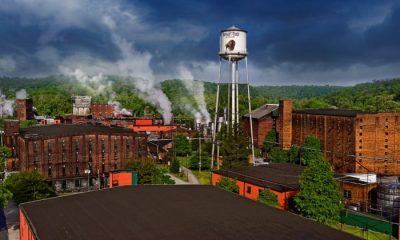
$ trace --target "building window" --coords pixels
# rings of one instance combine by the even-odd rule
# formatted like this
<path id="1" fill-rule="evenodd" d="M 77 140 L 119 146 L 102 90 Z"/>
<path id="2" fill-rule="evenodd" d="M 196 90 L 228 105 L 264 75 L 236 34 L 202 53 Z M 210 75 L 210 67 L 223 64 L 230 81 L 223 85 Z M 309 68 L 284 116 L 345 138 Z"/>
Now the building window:
<path id="1" fill-rule="evenodd" d="M 388 147 L 388 145 L 385 145 L 386 150 Z"/>
<path id="2" fill-rule="evenodd" d="M 349 199 L 353 198 L 352 197 L 352 192 L 348 190 L 344 190 L 344 198 Z"/>
<path id="3" fill-rule="evenodd" d="M 66 167 L 64 164 L 62 167 L 62 176 L 66 176 Z"/>
<path id="4" fill-rule="evenodd" d="M 78 175 L 79 175 L 79 167 L 77 165 L 75 169 L 75 174 Z"/>
<path id="5" fill-rule="evenodd" d="M 52 176 L 52 169 L 50 165 L 48 168 L 48 177 L 51 178 Z"/>
<path id="6" fill-rule="evenodd" d="M 101 168 L 102 173 L 106 172 L 105 171 L 105 165 L 103 161 Z"/>
<path id="7" fill-rule="evenodd" d="M 251 194 L 251 190 L 252 190 L 251 186 L 247 186 L 247 188 L 246 192 L 249 194 Z"/>
<path id="8" fill-rule="evenodd" d="M 105 141 L 103 138 L 101 141 L 101 154 L 102 160 L 104 163 L 105 159 Z"/>
<path id="9" fill-rule="evenodd" d="M 92 162 L 93 158 L 93 144 L 91 138 L 89 141 L 89 147 L 88 145 L 89 151 L 89 162 Z"/>
<path id="10" fill-rule="evenodd" d="M 114 142 L 114 160 L 117 160 L 118 158 L 118 147 L 116 142 Z"/>
<path id="11" fill-rule="evenodd" d="M 79 142 L 77 139 L 75 142 L 75 159 L 77 163 L 79 160 Z"/>

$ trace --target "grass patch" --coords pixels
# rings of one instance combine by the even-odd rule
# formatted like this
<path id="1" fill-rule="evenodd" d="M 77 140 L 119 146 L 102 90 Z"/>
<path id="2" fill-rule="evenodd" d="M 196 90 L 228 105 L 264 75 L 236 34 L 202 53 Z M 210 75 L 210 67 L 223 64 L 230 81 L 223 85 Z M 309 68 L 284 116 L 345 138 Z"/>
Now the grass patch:
<path id="1" fill-rule="evenodd" d="M 200 172 L 197 170 L 192 170 L 193 174 L 196 176 L 200 183 L 200 184 L 205 185 L 210 185 L 211 183 L 211 172 L 208 170 L 203 170 Z"/>
<path id="2" fill-rule="evenodd" d="M 385 239 L 390 240 L 395 239 L 397 239 L 392 236 L 382 233 L 369 230 L 367 231 L 357 227 L 349 225 L 343 224 L 339 224 L 335 225 L 330 225 L 331 227 L 348 233 L 361 238 L 363 239 L 374 240 L 380 240 Z"/>
<path id="3" fill-rule="evenodd" d="M 178 173 L 172 173 L 170 174 L 186 182 L 188 182 L 188 178 L 186 174 L 180 173 L 176 174 Z"/>
<path id="4" fill-rule="evenodd" d="M 190 157 L 181 157 L 177 156 L 176 158 L 179 162 L 180 160 L 180 165 L 188 168 L 190 163 Z"/>

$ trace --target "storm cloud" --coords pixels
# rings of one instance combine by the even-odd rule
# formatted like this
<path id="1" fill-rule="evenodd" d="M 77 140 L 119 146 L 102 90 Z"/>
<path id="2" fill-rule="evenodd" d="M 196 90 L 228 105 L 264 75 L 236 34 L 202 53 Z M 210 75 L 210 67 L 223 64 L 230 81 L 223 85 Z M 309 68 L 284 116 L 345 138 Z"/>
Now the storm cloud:
<path id="1" fill-rule="evenodd" d="M 358 1 L 354 0 L 342 1 L 321 1 L 317 0 L 303 1 L 290 0 L 218 1 L 190 1 L 176 0 L 172 1 L 72 0 L 67 1 L 45 0 L 2 0 L 0 7 L 0 75 L 9 76 L 43 76 L 62 73 L 61 69 L 80 69 L 89 75 L 106 74 L 117 74 L 128 68 L 131 75 L 157 82 L 168 78 L 180 78 L 182 66 L 190 72 L 193 78 L 208 81 L 216 81 L 218 74 L 218 37 L 221 29 L 234 25 L 248 30 L 248 45 L 251 82 L 258 85 L 313 84 L 350 85 L 371 80 L 400 77 L 400 3 L 396 1 Z M 128 61 L 126 53 L 116 40 L 116 35 L 133 49 Z M 125 64 L 130 64 L 129 68 Z"/>

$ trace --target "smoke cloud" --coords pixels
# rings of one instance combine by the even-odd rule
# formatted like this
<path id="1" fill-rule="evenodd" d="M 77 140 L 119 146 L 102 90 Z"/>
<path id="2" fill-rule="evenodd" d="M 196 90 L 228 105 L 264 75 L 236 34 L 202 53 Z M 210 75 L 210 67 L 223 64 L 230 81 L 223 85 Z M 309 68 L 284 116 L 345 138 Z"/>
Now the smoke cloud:
<path id="1" fill-rule="evenodd" d="M 209 111 L 208 113 L 207 106 L 205 101 L 204 92 L 204 83 L 201 81 L 195 81 L 193 76 L 189 69 L 182 65 L 181 64 L 178 68 L 179 75 L 182 80 L 181 80 L 184 85 L 186 90 L 188 91 L 188 95 L 193 97 L 195 101 L 196 106 L 189 104 L 185 104 L 184 108 L 190 112 L 191 112 L 196 121 L 205 122 L 211 122 Z"/>
<path id="2" fill-rule="evenodd" d="M 8 100 L 4 94 L 3 95 L 0 89 L 0 118 L 11 116 L 13 116 L 13 112 L 14 102 L 13 100 Z"/>
<path id="3" fill-rule="evenodd" d="M 16 92 L 16 99 L 26 99 L 27 97 L 27 93 L 25 89 L 20 89 L 20 90 Z"/>

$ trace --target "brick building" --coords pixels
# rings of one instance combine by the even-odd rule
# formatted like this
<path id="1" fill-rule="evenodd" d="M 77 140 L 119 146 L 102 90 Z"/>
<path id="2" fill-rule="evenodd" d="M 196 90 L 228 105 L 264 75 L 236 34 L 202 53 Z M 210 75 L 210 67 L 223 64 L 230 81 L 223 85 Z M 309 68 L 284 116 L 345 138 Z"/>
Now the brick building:
<path id="1" fill-rule="evenodd" d="M 10 121 L 5 123 L 5 145 L 12 149 L 12 156 L 9 160 L 8 170 L 17 170 L 21 171 L 36 170 L 47 178 L 55 186 L 56 190 L 69 190 L 87 186 L 88 175 L 84 171 L 90 169 L 89 184 L 96 185 L 105 186 L 107 181 L 109 171 L 117 169 L 123 168 L 127 160 L 136 159 L 141 156 L 146 156 L 147 152 L 146 135 L 136 133 L 126 128 L 116 127 L 109 127 L 98 125 L 51 125 L 19 129 L 18 121 Z"/>
<path id="2" fill-rule="evenodd" d="M 276 124 L 264 124 L 264 128 L 254 128 L 255 140 L 259 143 L 272 128 L 277 129 L 279 145 L 286 150 L 293 145 L 301 146 L 308 135 L 316 136 L 321 141 L 321 149 L 334 167 L 335 171 L 340 172 L 365 173 L 372 172 L 383 175 L 400 175 L 400 131 L 400 113 L 373 113 L 356 110 L 332 109 L 314 109 L 292 110 L 292 104 L 290 100 L 280 101 L 279 109 L 271 112 L 264 112 L 264 116 L 257 116 L 264 122 L 270 122 Z M 249 123 L 248 118 L 244 117 L 244 129 L 249 132 L 248 127 Z M 253 121 L 260 121 L 253 118 Z"/>
<path id="3" fill-rule="evenodd" d="M 236 169 L 225 169 L 214 171 L 212 174 L 212 185 L 216 185 L 220 181 L 223 176 L 234 180 L 239 188 L 239 194 L 245 197 L 253 200 L 257 200 L 260 192 L 267 189 L 277 196 L 278 202 L 278 208 L 287 210 L 289 207 L 289 203 L 294 196 L 299 192 L 299 178 L 304 169 L 304 167 L 298 165 L 286 163 L 271 163 L 273 164 L 238 168 Z"/>
<path id="4" fill-rule="evenodd" d="M 91 104 L 91 110 L 90 108 L 91 114 L 93 119 L 102 119 L 113 118 L 114 116 L 114 109 L 112 105 L 106 104 Z"/>
<path id="5" fill-rule="evenodd" d="M 266 104 L 256 109 L 252 113 L 252 122 L 254 137 L 254 145 L 260 148 L 262 147 L 266 134 L 272 129 L 276 127 L 276 121 L 278 114 L 277 110 L 279 109 L 279 104 Z M 247 133 L 250 133 L 250 126 L 249 119 L 250 115 L 247 114 L 243 116 L 245 120 L 244 123 L 244 128 Z"/>
<path id="6" fill-rule="evenodd" d="M 32 99 L 16 99 L 16 116 L 19 121 L 31 120 L 34 119 L 33 103 Z"/>

